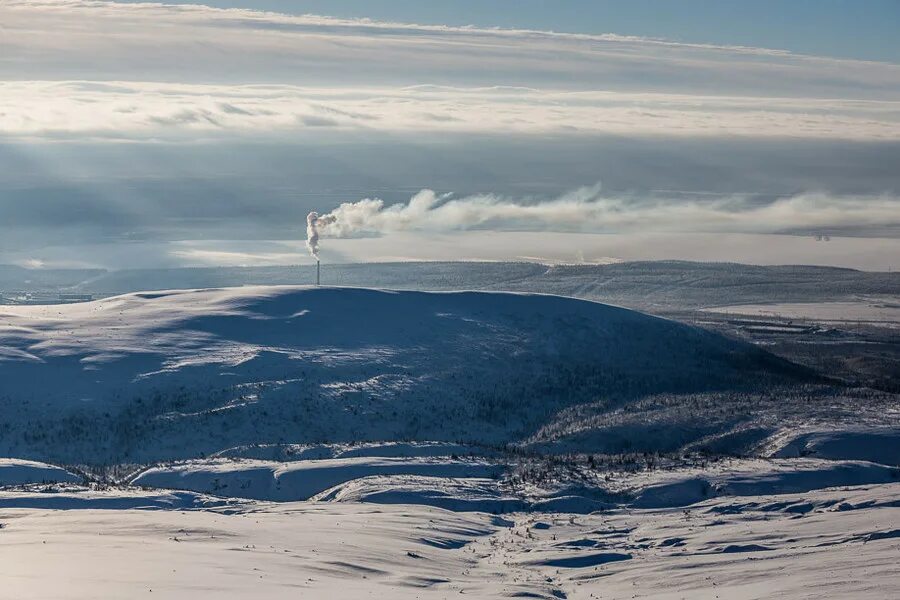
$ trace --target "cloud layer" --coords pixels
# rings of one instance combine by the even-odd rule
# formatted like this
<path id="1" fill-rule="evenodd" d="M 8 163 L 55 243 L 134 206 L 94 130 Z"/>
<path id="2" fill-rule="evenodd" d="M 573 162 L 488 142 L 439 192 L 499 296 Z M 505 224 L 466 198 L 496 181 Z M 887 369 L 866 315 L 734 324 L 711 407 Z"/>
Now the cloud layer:
<path id="1" fill-rule="evenodd" d="M 4 106 L 0 116 L 0 135 L 21 137 L 138 139 L 225 135 L 252 136 L 282 136 L 298 130 L 320 134 L 330 131 L 376 133 L 447 133 L 569 135 L 718 136 L 821 138 L 867 140 L 900 140 L 900 102 L 849 100 L 812 100 L 599 92 L 565 92 L 518 88 L 455 88 L 432 86 L 396 88 L 308 88 L 285 85 L 213 85 L 118 82 L 44 81 L 0 82 Z"/>
<path id="2" fill-rule="evenodd" d="M 338 129 L 371 132 L 458 132 L 587 135 L 761 136 L 875 140 L 900 139 L 900 65 L 794 55 L 777 50 L 686 44 L 619 36 L 424 26 L 190 6 L 109 3 L 84 0 L 8 0 L 0 4 L 0 93 L 5 101 L 0 116 L 0 136 L 148 139 L 206 134 L 283 135 L 298 131 Z"/>

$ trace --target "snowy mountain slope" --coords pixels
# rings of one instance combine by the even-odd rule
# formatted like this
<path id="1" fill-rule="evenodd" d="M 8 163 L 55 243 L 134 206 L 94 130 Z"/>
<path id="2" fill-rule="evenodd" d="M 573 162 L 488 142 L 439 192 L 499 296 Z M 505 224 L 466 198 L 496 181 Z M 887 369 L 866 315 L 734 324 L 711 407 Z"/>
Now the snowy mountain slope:
<path id="1" fill-rule="evenodd" d="M 830 431 L 842 442 L 828 442 L 828 450 L 815 451 L 798 448 L 778 456 L 816 455 L 825 458 L 875 461 L 895 465 L 900 458 L 898 399 L 896 395 L 869 390 L 814 385 L 770 388 L 762 391 L 736 391 L 650 395 L 625 404 L 601 401 L 576 405 L 560 411 L 525 443 L 530 449 L 546 452 L 593 452 L 611 454 L 626 452 L 700 452 L 731 455 L 773 455 L 799 433 L 813 427 Z"/>
<path id="2" fill-rule="evenodd" d="M 561 408 L 603 397 L 616 403 L 650 394 L 757 388 L 809 379 L 804 371 L 755 347 L 682 324 L 615 307 L 555 296 L 476 292 L 448 293 L 397 292 L 344 288 L 248 287 L 244 288 L 137 293 L 83 304 L 59 306 L 9 306 L 0 308 L 0 408 L 6 416 L 0 454 L 77 461 L 143 462 L 197 456 L 244 444 L 409 439 L 503 444 L 530 434 Z"/>

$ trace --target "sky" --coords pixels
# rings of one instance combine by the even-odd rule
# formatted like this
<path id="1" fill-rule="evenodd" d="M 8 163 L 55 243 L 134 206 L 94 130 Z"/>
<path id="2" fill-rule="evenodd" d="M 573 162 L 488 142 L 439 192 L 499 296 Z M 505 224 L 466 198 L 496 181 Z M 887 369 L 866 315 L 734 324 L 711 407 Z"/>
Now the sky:
<path id="1" fill-rule="evenodd" d="M 685 42 L 772 48 L 807 54 L 900 63 L 900 37 L 896 34 L 900 21 L 900 2 L 894 0 L 701 0 L 456 0 L 445 2 L 424 2 L 419 0 L 214 0 L 204 3 L 225 8 L 247 8 L 296 14 L 323 14 L 346 18 L 368 18 L 376 20 L 441 25 L 518 28 L 595 34 L 604 33 L 660 38 Z M 199 0 L 177 0 L 181 4 L 196 4 Z"/>
<path id="2" fill-rule="evenodd" d="M 900 66 L 897 62 L 897 2 L 536 2 L 449 2 L 445 3 L 240 0 L 240 8 L 219 0 L 217 6 L 116 3 L 88 0 L 4 0 L 0 13 L 0 262 L 34 267 L 97 266 L 105 268 L 235 264 L 291 264 L 312 261 L 303 249 L 308 211 L 330 214 L 336 222 L 323 225 L 322 260 L 531 259 L 553 262 L 677 258 L 763 262 L 812 262 L 881 269 L 899 263 L 900 201 Z M 758 236 L 770 236 L 765 253 L 758 249 Z"/>

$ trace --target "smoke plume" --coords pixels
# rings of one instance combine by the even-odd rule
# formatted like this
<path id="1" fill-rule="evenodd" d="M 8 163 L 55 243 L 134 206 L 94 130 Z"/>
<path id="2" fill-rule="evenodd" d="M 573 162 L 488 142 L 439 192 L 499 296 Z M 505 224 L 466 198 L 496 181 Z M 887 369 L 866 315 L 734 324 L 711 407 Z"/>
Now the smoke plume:
<path id="1" fill-rule="evenodd" d="M 608 233 L 632 232 L 729 233 L 779 233 L 850 230 L 875 226 L 893 228 L 900 226 L 900 199 L 892 196 L 832 196 L 825 194 L 811 193 L 766 200 L 749 196 L 732 196 L 689 198 L 614 196 L 602 195 L 598 184 L 576 189 L 553 199 L 538 200 L 533 198 L 519 200 L 492 194 L 454 198 L 450 195 L 439 195 L 430 190 L 422 190 L 405 203 L 386 205 L 382 199 L 365 199 L 351 203 L 344 203 L 326 215 L 310 213 L 308 245 L 313 256 L 317 256 L 319 235 L 344 238 L 412 230 L 439 232 L 478 229 Z"/>
<path id="2" fill-rule="evenodd" d="M 320 216 L 317 212 L 313 211 L 307 215 L 307 238 L 306 245 L 308 250 L 313 257 L 319 260 L 319 242 L 320 238 L 319 229 L 320 226 L 326 226 L 334 223 L 335 217 L 331 215 Z"/>

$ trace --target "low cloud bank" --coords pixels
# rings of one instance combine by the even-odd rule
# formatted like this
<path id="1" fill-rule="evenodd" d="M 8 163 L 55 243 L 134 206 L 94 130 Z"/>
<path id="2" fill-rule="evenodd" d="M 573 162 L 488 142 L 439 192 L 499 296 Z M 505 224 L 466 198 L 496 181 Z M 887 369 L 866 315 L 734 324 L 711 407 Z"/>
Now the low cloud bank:
<path id="1" fill-rule="evenodd" d="M 838 139 L 872 141 L 900 139 L 900 102 L 833 99 L 734 97 L 601 91 L 579 92 L 517 88 L 459 88 L 428 86 L 396 87 L 355 86 L 316 88 L 282 84 L 258 85 L 208 85 L 149 82 L 0 81 L 0 94 L 5 102 L 0 117 L 0 137 L 43 139 L 71 138 L 134 139 L 138 140 L 184 138 L 195 139 L 197 135 L 252 137 L 293 135 L 301 131 L 322 136 L 347 131 L 373 135 L 404 133 L 529 134 L 534 135 L 577 136 L 605 134 L 680 137 L 736 136 L 754 138 Z"/>

